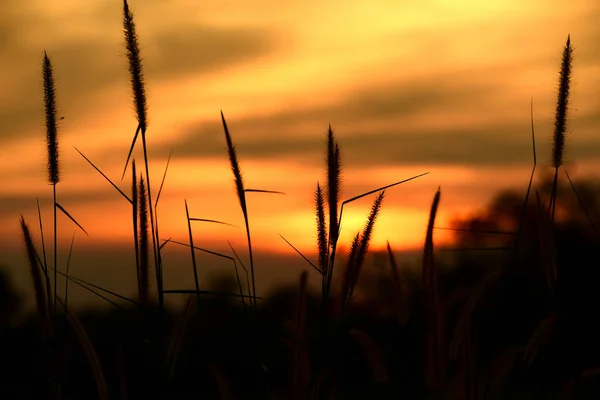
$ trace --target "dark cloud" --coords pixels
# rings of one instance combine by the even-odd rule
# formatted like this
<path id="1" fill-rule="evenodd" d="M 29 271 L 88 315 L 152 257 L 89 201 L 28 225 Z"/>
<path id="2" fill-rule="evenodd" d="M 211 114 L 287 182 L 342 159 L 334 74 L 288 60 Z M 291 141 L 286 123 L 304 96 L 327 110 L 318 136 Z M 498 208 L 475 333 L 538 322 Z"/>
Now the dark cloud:
<path id="1" fill-rule="evenodd" d="M 27 11 L 25 2 L 9 1 L 0 6 L 0 49 L 3 59 L 11 61 L 4 71 L 4 78 L 10 83 L 0 96 L 0 118 L 3 122 L 0 128 L 0 135 L 5 139 L 16 138 L 35 127 L 43 129 L 43 108 L 41 89 L 41 63 L 43 51 L 47 51 L 54 65 L 57 84 L 57 97 L 59 112 L 63 113 L 82 103 L 92 109 L 100 106 L 90 102 L 90 96 L 98 91 L 114 85 L 122 86 L 124 95 L 128 94 L 128 84 L 127 61 L 122 43 L 109 34 L 107 38 L 84 36 L 58 37 L 53 34 L 64 21 L 52 21 Z M 282 37 L 267 30 L 253 29 L 242 27 L 224 28 L 183 22 L 168 28 L 138 29 L 146 78 L 150 86 L 163 79 L 181 78 L 186 75 L 208 73 L 217 69 L 245 62 L 274 50 L 277 45 L 275 38 Z M 94 14 L 94 18 L 100 18 L 107 30 L 118 32 L 122 31 L 120 8 L 115 6 L 108 8 L 104 4 L 99 14 Z M 34 40 L 30 31 L 43 32 L 45 36 Z"/>
<path id="2" fill-rule="evenodd" d="M 445 77 L 426 84 L 402 84 L 362 89 L 353 96 L 340 103 L 326 107 L 298 110 L 292 109 L 271 115 L 228 120 L 228 126 L 235 142 L 241 159 L 301 159 L 305 162 L 321 163 L 323 158 L 324 134 L 330 122 L 338 136 L 347 165 L 395 165 L 428 163 L 432 164 L 489 165 L 528 163 L 532 161 L 530 122 L 527 118 L 528 110 L 524 110 L 522 121 L 498 121 L 493 114 L 489 122 L 465 127 L 455 127 L 441 121 L 438 128 L 407 128 L 406 121 L 415 115 L 421 116 L 426 123 L 435 119 L 439 110 L 466 110 L 476 115 L 488 110 L 484 105 L 487 99 L 502 95 L 499 88 L 484 86 L 465 88 L 463 84 L 449 85 Z M 173 156 L 199 157 L 208 156 L 225 156 L 226 150 L 222 126 L 216 112 L 214 121 L 197 124 L 186 129 L 187 135 L 173 145 Z M 567 139 L 567 159 L 583 161 L 594 157 L 600 146 L 600 139 L 574 134 Z M 551 118 L 536 119 L 538 154 L 550 154 Z M 600 126 L 600 112 L 587 115 L 573 115 L 571 125 L 579 129 L 589 130 Z M 370 120 L 375 124 L 385 123 L 385 128 L 367 126 Z"/>

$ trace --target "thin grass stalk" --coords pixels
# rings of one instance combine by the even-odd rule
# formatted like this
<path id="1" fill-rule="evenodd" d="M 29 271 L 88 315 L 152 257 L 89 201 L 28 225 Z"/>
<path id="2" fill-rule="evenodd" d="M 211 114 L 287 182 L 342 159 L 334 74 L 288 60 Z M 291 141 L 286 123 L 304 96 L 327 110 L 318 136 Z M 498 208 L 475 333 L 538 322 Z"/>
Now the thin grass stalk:
<path id="1" fill-rule="evenodd" d="M 47 302 L 47 307 L 51 307 L 52 303 L 52 297 L 50 280 L 48 272 L 47 255 L 45 245 L 43 226 L 39 201 L 37 198 L 37 203 L 38 219 L 39 223 L 41 240 L 43 257 L 43 263 L 42 265 L 45 279 L 45 283 Z M 50 312 L 50 309 L 47 311 Z"/>
<path id="2" fill-rule="evenodd" d="M 145 130 L 142 130 L 142 138 L 144 157 L 145 171 L 147 182 L 148 209 L 150 217 L 150 223 L 152 235 L 153 254 L 155 263 L 155 268 L 157 284 L 157 288 L 159 304 L 159 308 L 163 309 L 164 303 L 162 275 L 162 266 L 160 262 L 161 260 L 158 254 L 158 245 L 157 243 L 158 233 L 155 214 L 152 201 L 150 179 L 148 163 L 147 151 L 145 134 Z"/>
<path id="3" fill-rule="evenodd" d="M 73 249 L 75 235 L 74 231 L 73 234 L 71 242 L 69 251 L 68 256 L 65 276 L 69 276 L 70 267 L 70 263 Z M 64 311 L 65 315 L 66 315 L 68 304 L 68 297 L 69 279 L 65 279 L 65 294 L 64 307 L 65 305 Z"/>
<path id="4" fill-rule="evenodd" d="M 434 258 L 433 231 L 441 194 L 439 187 L 432 202 L 426 235 L 423 259 L 423 289 L 425 305 L 426 359 L 426 379 L 431 389 L 435 391 L 439 390 L 443 380 L 444 370 L 444 362 L 443 337 L 441 321 L 440 303 L 438 285 L 439 274 Z"/>
<path id="5" fill-rule="evenodd" d="M 41 325 L 42 336 L 44 340 L 48 340 L 50 333 L 50 326 L 48 308 L 48 304 L 46 304 L 46 297 L 44 285 L 41 272 L 36 257 L 36 252 L 34 243 L 29 228 L 26 223 L 23 216 L 21 215 L 20 223 L 29 265 L 34 291 L 36 306 Z"/>
<path id="6" fill-rule="evenodd" d="M 180 351 L 184 341 L 185 334 L 188 324 L 193 304 L 192 300 L 193 296 L 189 295 L 181 318 L 177 321 L 172 333 L 167 352 L 167 357 L 168 375 L 167 382 L 170 382 L 174 374 L 176 363 L 180 353 Z"/>
<path id="7" fill-rule="evenodd" d="M 55 267 L 54 276 L 54 304 L 53 311 L 56 315 L 57 299 L 57 294 L 58 290 L 57 283 L 57 272 L 58 268 L 57 259 L 57 216 L 56 218 L 57 213 L 56 200 L 56 186 L 57 185 L 53 184 L 53 197 L 54 201 L 53 212 L 53 216 L 54 244 L 53 242 L 54 248 L 54 263 Z"/>
<path id="8" fill-rule="evenodd" d="M 305 335 L 306 306 L 307 298 L 307 287 L 308 275 L 307 271 L 303 271 L 300 278 L 300 283 L 297 298 L 296 310 L 294 320 L 294 335 L 292 375 L 292 389 L 293 393 L 304 393 L 308 386 L 309 380 L 309 361 L 306 348 Z"/>
<path id="9" fill-rule="evenodd" d="M 551 216 L 548 210 L 546 210 L 540 201 L 539 194 L 536 190 L 536 194 L 538 217 L 540 222 L 538 227 L 540 260 L 542 264 L 542 269 L 545 275 L 548 287 L 552 291 L 554 288 L 557 276 L 556 255 L 556 247 L 554 244 L 554 233 L 552 229 Z"/>
<path id="10" fill-rule="evenodd" d="M 523 226 L 525 219 L 526 213 L 528 208 L 529 200 L 533 179 L 535 172 L 537 161 L 535 138 L 535 134 L 533 114 L 533 100 L 532 98 L 530 108 L 531 118 L 531 132 L 532 138 L 533 160 L 533 166 L 527 190 L 522 209 L 518 227 L 516 232 L 512 258 L 511 265 L 515 265 L 517 260 L 518 252 L 519 245 L 522 233 Z"/>
<path id="11" fill-rule="evenodd" d="M 583 200 L 576 189 L 574 184 L 569 175 L 567 169 L 566 171 L 566 167 L 564 170 L 565 174 L 576 197 L 578 201 L 580 207 L 584 213 L 593 230 L 596 235 L 598 234 L 596 227 L 590 214 Z"/>
<path id="12" fill-rule="evenodd" d="M 69 309 L 67 312 L 67 320 L 73 329 L 80 342 L 92 371 L 93 378 L 96 384 L 97 395 L 100 400 L 109 400 L 107 385 L 98 355 L 86 331 L 75 314 Z"/>
<path id="13" fill-rule="evenodd" d="M 163 187 L 170 162 L 172 152 L 170 152 L 168 157 L 167 162 L 165 169 L 154 204 L 155 226 L 155 237 L 158 245 L 159 238 L 159 227 L 158 206 Z M 162 255 L 161 251 L 163 246 L 157 246 L 157 250 L 158 264 L 157 277 L 159 281 L 160 291 L 158 292 L 163 293 L 163 282 Z M 162 294 L 159 296 L 163 296 Z"/>
<path id="14" fill-rule="evenodd" d="M 221 110 L 221 117 L 226 139 L 230 165 L 234 178 L 235 185 L 238 198 L 243 215 L 246 229 L 247 239 L 249 252 L 251 275 L 253 306 L 256 309 L 256 293 L 255 274 L 253 256 L 248 214 L 243 180 L 238 160 L 237 154 L 230 135 L 223 112 Z"/>
<path id="15" fill-rule="evenodd" d="M 554 221 L 557 191 L 558 171 L 563 162 L 568 106 L 572 65 L 572 48 L 570 44 L 570 34 L 563 50 L 559 80 L 559 86 L 555 116 L 555 128 L 553 138 L 552 161 L 552 165 L 555 169 L 555 172 L 552 195 L 552 221 Z"/>
<path id="16" fill-rule="evenodd" d="M 557 196 L 558 196 L 558 167 L 556 167 L 555 170 L 551 195 L 550 202 L 549 207 L 550 205 L 550 210 L 552 223 L 554 223 L 555 212 Z"/>
<path id="17" fill-rule="evenodd" d="M 351 285 L 353 280 L 352 276 L 354 272 L 356 261 L 356 255 L 360 246 L 360 232 L 358 232 L 354 238 L 351 245 L 349 252 L 347 265 L 342 279 L 341 302 L 341 306 L 340 315 L 345 315 L 347 305 L 351 296 Z"/>
<path id="18" fill-rule="evenodd" d="M 303 254 L 290 242 L 283 236 L 280 233 L 279 236 L 301 257 L 316 271 L 320 274 L 323 275 L 323 271 L 318 267 Z"/>
<path id="19" fill-rule="evenodd" d="M 147 306 L 149 299 L 148 295 L 149 281 L 149 252 L 148 215 L 149 201 L 147 195 L 143 177 L 141 177 L 139 181 L 138 198 L 139 222 L 139 276 L 139 301 L 142 305 Z"/>
<path id="20" fill-rule="evenodd" d="M 46 139 L 48 152 L 47 165 L 49 183 L 53 186 L 54 212 L 54 264 L 57 268 L 57 240 L 56 236 L 57 232 L 56 211 L 56 185 L 60 180 L 59 157 L 57 130 L 57 118 L 56 97 L 55 84 L 52 64 L 45 51 L 42 65 L 43 79 L 44 99 L 46 122 Z M 54 278 L 54 295 L 53 312 L 56 313 L 57 283 L 57 274 L 55 271 Z"/>
<path id="21" fill-rule="evenodd" d="M 246 311 L 246 303 L 244 299 L 244 295 L 240 276 L 238 267 L 236 261 L 237 260 L 245 271 L 246 269 L 245 267 L 239 258 L 233 247 L 229 241 L 227 241 L 228 244 L 234 255 L 235 259 L 233 259 L 235 274 L 236 272 L 236 278 L 238 285 L 239 290 L 241 297 L 242 302 L 243 310 Z M 251 295 L 250 289 L 248 286 L 248 295 Z M 246 271 L 246 275 L 247 275 L 247 271 Z"/>
<path id="22" fill-rule="evenodd" d="M 198 306 L 200 306 L 200 293 L 199 284 L 195 254 L 195 248 L 193 240 L 193 236 L 191 224 L 187 202 L 187 200 L 184 200 L 185 204 L 186 216 L 187 223 L 188 225 L 189 243 L 191 254 L 192 264 L 193 268 L 194 280 L 197 297 Z"/>
<path id="23" fill-rule="evenodd" d="M 249 276 L 247 269 L 237 253 L 229 241 L 226 243 L 228 243 L 235 257 L 240 264 L 244 271 L 245 272 L 247 289 L 248 292 L 248 296 L 252 296 L 250 285 L 250 281 Z"/>
<path id="24" fill-rule="evenodd" d="M 135 160 L 132 160 L 132 193 L 131 197 L 132 201 L 132 221 L 133 225 L 134 245 L 135 252 L 136 274 L 138 289 L 138 297 L 141 292 L 140 267 L 139 241 L 138 230 L 138 216 L 139 212 L 138 207 L 138 184 L 136 167 Z"/>
<path id="25" fill-rule="evenodd" d="M 104 292 L 135 305 L 140 307 L 140 304 L 133 300 L 118 294 L 109 290 L 76 277 L 68 275 L 62 272 L 58 271 L 58 274 L 92 293 L 116 307 L 119 308 L 123 308 L 118 304 L 116 303 L 92 289 L 92 287 Z"/>
<path id="26" fill-rule="evenodd" d="M 407 308 L 407 297 L 405 292 L 402 287 L 402 281 L 400 277 L 400 274 L 396 260 L 389 242 L 388 240 L 387 245 L 387 251 L 390 264 L 391 268 L 392 282 L 392 290 L 394 306 L 398 323 L 402 323 L 403 319 L 402 311 Z"/>

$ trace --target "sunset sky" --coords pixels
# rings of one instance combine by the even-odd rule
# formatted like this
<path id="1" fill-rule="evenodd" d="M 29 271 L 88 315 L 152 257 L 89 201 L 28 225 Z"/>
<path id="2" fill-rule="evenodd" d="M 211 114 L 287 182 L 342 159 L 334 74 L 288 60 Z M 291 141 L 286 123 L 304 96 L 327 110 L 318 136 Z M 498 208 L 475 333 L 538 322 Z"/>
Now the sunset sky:
<path id="1" fill-rule="evenodd" d="M 582 176 L 600 166 L 595 157 L 600 152 L 600 25 L 600 5 L 596 0 L 406 1 L 300 1 L 130 0 L 140 41 L 146 79 L 150 122 L 147 134 L 155 194 L 170 150 L 173 156 L 159 207 L 161 237 L 187 242 L 184 198 L 193 217 L 221 220 L 236 226 L 194 225 L 197 245 L 228 252 L 227 239 L 245 256 L 243 220 L 234 189 L 219 112 L 223 110 L 239 156 L 246 187 L 282 191 L 285 195 L 248 194 L 250 221 L 255 248 L 268 253 L 293 254 L 278 233 L 308 254 L 315 246 L 314 192 L 317 181 L 324 182 L 324 149 L 327 127 L 330 123 L 341 145 L 343 168 L 342 199 L 425 172 L 431 174 L 388 191 L 372 242 L 378 248 L 388 240 L 398 250 L 422 246 L 430 203 L 439 185 L 442 193 L 437 226 L 447 226 L 452 218 L 482 207 L 500 188 L 512 187 L 525 191 L 532 165 L 530 107 L 532 97 L 540 170 L 548 169 L 560 54 L 569 33 L 574 47 L 574 72 L 566 152 L 567 166 L 572 176 Z M 119 181 L 136 125 L 131 97 L 122 30 L 122 1 L 115 0 L 0 1 L 0 136 L 2 140 L 0 163 L 0 263 L 16 269 L 25 261 L 17 221 L 22 213 L 38 237 L 36 197 L 42 204 L 47 244 L 51 241 L 52 191 L 47 181 L 41 65 L 44 49 L 53 62 L 57 88 L 61 174 L 57 199 L 90 233 L 76 233 L 75 245 L 80 275 L 90 277 L 85 254 L 110 253 L 109 248 L 131 246 L 130 206 L 72 147 L 78 148 L 129 194 L 131 175 Z M 363 226 L 373 195 L 344 210 L 342 241 L 347 242 Z M 63 216 L 59 220 L 59 240 L 67 249 L 75 227 Z M 447 232 L 436 231 L 436 240 L 447 240 Z"/>

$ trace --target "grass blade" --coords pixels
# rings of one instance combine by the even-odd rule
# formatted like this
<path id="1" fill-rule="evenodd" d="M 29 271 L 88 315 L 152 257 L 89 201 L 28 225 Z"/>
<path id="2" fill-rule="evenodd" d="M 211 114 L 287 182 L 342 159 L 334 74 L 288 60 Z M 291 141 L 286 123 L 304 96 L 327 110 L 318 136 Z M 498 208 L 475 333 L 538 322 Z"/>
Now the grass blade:
<path id="1" fill-rule="evenodd" d="M 62 211 L 73 223 L 75 223 L 88 237 L 89 235 L 85 229 L 66 211 L 60 204 L 56 203 L 55 202 L 56 207 Z"/>
<path id="2" fill-rule="evenodd" d="M 194 218 L 190 217 L 189 220 L 192 221 L 203 222 L 219 224 L 226 225 L 234 227 L 238 227 L 232 224 L 216 220 L 207 219 L 199 218 Z"/>
<path id="3" fill-rule="evenodd" d="M 435 391 L 440 389 L 444 378 L 445 361 L 444 340 L 441 310 L 438 285 L 439 275 L 437 265 L 434 261 L 433 229 L 441 195 L 439 187 L 432 202 L 426 235 L 423 259 L 423 287 L 425 307 L 426 356 L 426 368 L 425 372 L 427 382 L 431 389 Z"/>
<path id="4" fill-rule="evenodd" d="M 66 276 L 70 275 L 69 274 L 70 268 L 70 264 L 72 253 L 74 243 L 75 233 L 74 231 L 73 234 L 72 238 L 68 255 L 67 263 L 66 268 Z M 64 303 L 65 307 L 64 312 L 66 314 L 68 303 L 68 286 L 69 280 L 65 278 L 65 298 Z"/>
<path id="5" fill-rule="evenodd" d="M 127 170 L 127 166 L 129 165 L 129 161 L 131 158 L 132 153 L 134 149 L 141 127 L 138 123 L 138 126 L 134 135 L 126 161 L 124 169 L 122 175 L 121 179 L 122 181 L 124 177 Z"/>
<path id="6" fill-rule="evenodd" d="M 186 217 L 188 227 L 189 241 L 189 246 L 191 254 L 195 286 L 196 292 L 200 293 L 199 292 L 199 284 L 198 277 L 196 260 L 195 255 L 195 248 L 193 240 L 193 236 L 192 229 L 190 221 L 188 205 L 187 204 L 187 200 L 184 200 L 185 203 Z M 198 305 L 200 304 L 200 297 L 198 293 L 197 297 Z M 178 242 L 172 241 L 176 244 Z"/>
<path id="7" fill-rule="evenodd" d="M 306 257 L 295 247 L 284 237 L 280 234 L 278 235 L 294 250 L 318 272 L 322 275 L 324 274 L 324 272 L 314 264 Z"/>
<path id="8" fill-rule="evenodd" d="M 42 247 L 43 259 L 43 263 L 40 262 L 41 266 L 42 266 L 45 279 L 45 284 L 47 300 L 47 305 L 49 308 L 52 303 L 52 296 L 51 292 L 50 279 L 48 273 L 48 267 L 47 258 L 43 228 L 43 225 L 39 200 L 40 199 L 36 199 L 37 203 L 38 218 L 40 230 L 40 234 Z"/>
<path id="9" fill-rule="evenodd" d="M 94 347 L 85 330 L 76 316 L 70 309 L 67 309 L 67 320 L 78 338 L 90 365 L 93 377 L 96 384 L 97 393 L 99 400 L 109 400 L 107 385 L 106 382 L 99 358 Z"/>
<path id="10" fill-rule="evenodd" d="M 43 339 L 46 340 L 50 337 L 50 324 L 48 304 L 46 302 L 47 296 L 42 278 L 41 269 L 37 263 L 35 246 L 29 228 L 26 223 L 23 216 L 21 214 L 20 224 L 28 260 L 34 291 L 37 311 L 40 319 L 42 335 Z"/>
<path id="11" fill-rule="evenodd" d="M 155 210 L 158 205 L 159 201 L 167 174 L 172 154 L 172 149 L 169 153 L 169 154 L 165 168 L 161 182 L 157 196 L 155 203 Z"/>
<path id="12" fill-rule="evenodd" d="M 233 252 L 235 258 L 240 265 L 243 269 L 244 270 L 246 279 L 248 294 L 251 295 L 250 280 L 248 271 L 244 264 L 233 247 L 229 241 L 227 241 L 227 243 L 232 251 L 232 254 Z M 239 275 L 238 278 L 239 280 Z"/>
<path id="13" fill-rule="evenodd" d="M 94 164 L 78 149 L 74 147 L 77 152 L 98 172 L 126 199 L 129 203 L 132 203 L 132 199 L 131 199 L 111 180 Z"/>

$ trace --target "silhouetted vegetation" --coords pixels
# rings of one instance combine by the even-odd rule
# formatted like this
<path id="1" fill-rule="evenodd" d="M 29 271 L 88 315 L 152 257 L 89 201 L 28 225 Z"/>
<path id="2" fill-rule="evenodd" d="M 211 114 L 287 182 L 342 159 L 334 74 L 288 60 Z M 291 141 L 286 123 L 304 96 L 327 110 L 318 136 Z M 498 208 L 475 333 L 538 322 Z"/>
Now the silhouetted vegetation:
<path id="1" fill-rule="evenodd" d="M 42 234 L 41 253 L 25 220 L 21 219 L 22 236 L 35 294 L 37 315 L 17 322 L 19 299 L 6 276 L 0 275 L 0 346 L 5 368 L 0 386 L 1 398 L 98 399 L 212 398 L 245 399 L 455 398 L 459 399 L 575 397 L 582 393 L 599 395 L 600 330 L 594 319 L 600 310 L 599 271 L 597 267 L 600 187 L 592 181 L 572 182 L 563 165 L 571 67 L 570 36 L 564 48 L 558 91 L 552 164 L 555 173 L 532 184 L 537 160 L 532 120 L 534 166 L 527 193 L 508 191 L 498 194 L 484 211 L 454 222 L 455 248 L 437 249 L 434 238 L 436 216 L 443 203 L 442 188 L 433 194 L 421 262 L 407 267 L 388 243 L 387 252 L 369 252 L 369 244 L 386 191 L 424 175 L 415 176 L 342 200 L 342 151 L 330 126 L 325 139 L 326 184 L 317 183 L 315 195 L 317 265 L 305 257 L 308 267 L 295 286 L 282 288 L 261 298 L 256 292 L 249 213 L 245 203 L 247 193 L 279 194 L 272 190 L 248 188 L 243 181 L 241 164 L 223 112 L 221 118 L 235 189 L 245 223 L 250 264 L 249 271 L 235 252 L 231 256 L 196 247 L 191 223 L 224 223 L 189 215 L 185 199 L 189 244 L 160 239 L 157 208 L 162 187 L 152 197 L 146 141 L 148 113 L 138 39 L 131 11 L 124 0 L 123 25 L 137 126 L 124 171 L 131 165 L 131 194 L 126 194 L 80 152 L 85 159 L 132 205 L 133 249 L 136 260 L 138 297 L 135 301 L 58 271 L 56 260 L 56 210 L 61 211 L 81 228 L 57 201 L 59 155 L 52 64 L 46 52 L 43 59 L 49 178 L 54 190 L 53 263 L 49 263 Z M 188 247 L 195 277 L 194 290 L 163 290 L 161 249 L 174 243 Z M 347 254 L 337 254 L 344 205 L 372 194 L 374 200 L 363 231 L 356 234 Z M 106 311 L 73 312 L 69 306 L 67 286 L 64 296 L 56 291 L 58 276 L 87 288 L 116 306 Z M 233 261 L 236 275 L 214 282 L 210 290 L 200 290 L 195 252 L 202 251 Z M 145 170 L 139 175 L 131 155 L 141 132 Z M 189 295 L 183 310 L 167 309 L 164 295 Z M 320 289 L 308 287 L 308 273 L 320 274 Z M 149 290 L 153 266 L 156 294 Z M 558 176 L 564 169 L 567 181 Z"/>

